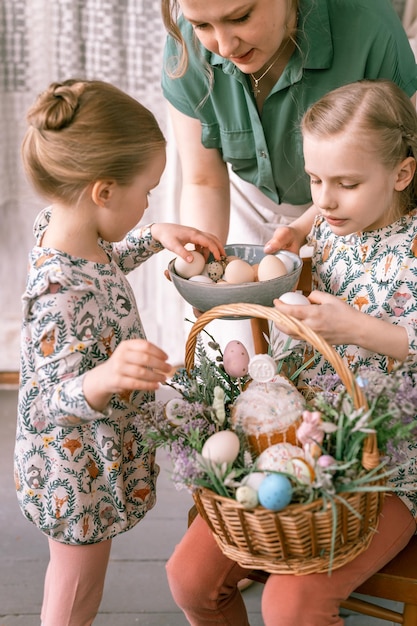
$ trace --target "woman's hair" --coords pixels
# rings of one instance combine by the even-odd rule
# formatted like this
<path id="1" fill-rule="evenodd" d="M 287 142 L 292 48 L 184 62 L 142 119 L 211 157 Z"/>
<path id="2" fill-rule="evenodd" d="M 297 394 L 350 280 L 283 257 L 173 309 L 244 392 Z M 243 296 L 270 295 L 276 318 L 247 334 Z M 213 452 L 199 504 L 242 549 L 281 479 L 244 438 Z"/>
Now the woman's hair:
<path id="1" fill-rule="evenodd" d="M 166 68 L 168 75 L 172 78 L 181 78 L 185 73 L 188 66 L 188 53 L 187 46 L 183 38 L 180 30 L 178 26 L 178 20 L 180 12 L 180 6 L 178 0 L 161 0 L 161 11 L 163 22 L 168 33 L 174 40 L 177 44 L 178 50 L 178 57 L 175 58 L 176 65 L 173 67 Z M 299 0 L 286 0 L 287 4 L 287 17 L 294 11 L 297 12 Z M 294 33 L 288 33 L 289 39 L 294 39 Z"/>
<path id="2" fill-rule="evenodd" d="M 165 139 L 153 114 L 136 100 L 114 86 L 106 82 L 71 79 L 60 83 L 53 83 L 37 99 L 28 112 L 27 119 L 29 126 L 22 144 L 22 159 L 26 172 L 34 187 L 41 195 L 67 203 L 75 203 L 89 184 L 98 180 L 111 179 L 122 185 L 128 185 L 149 163 L 149 158 L 156 152 L 165 148 Z"/>
<path id="3" fill-rule="evenodd" d="M 328 93 L 306 111 L 302 120 L 302 131 L 318 137 L 329 137 L 346 131 L 359 135 L 367 150 L 373 151 L 377 160 L 389 169 L 393 168 L 410 155 L 417 160 L 417 114 L 416 109 L 405 92 L 394 83 L 388 80 L 363 80 L 340 87 Z M 402 215 L 417 206 L 417 170 L 413 179 L 404 191 L 398 193 L 398 209 Z"/>

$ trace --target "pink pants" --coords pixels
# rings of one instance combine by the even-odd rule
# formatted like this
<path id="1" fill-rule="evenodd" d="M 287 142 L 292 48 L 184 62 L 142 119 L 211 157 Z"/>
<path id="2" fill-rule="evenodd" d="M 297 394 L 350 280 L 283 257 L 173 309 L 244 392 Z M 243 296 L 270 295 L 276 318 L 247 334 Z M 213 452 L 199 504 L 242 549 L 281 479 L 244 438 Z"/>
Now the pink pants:
<path id="1" fill-rule="evenodd" d="M 68 545 L 49 539 L 50 559 L 46 573 L 43 602 L 41 616 L 43 626 L 90 626 L 98 611 L 102 595 L 111 546 L 111 539 L 96 544 L 80 545 Z"/>
<path id="2" fill-rule="evenodd" d="M 333 571 L 330 578 L 327 573 L 303 575 L 270 575 L 265 585 L 262 597 L 262 616 L 266 626 L 341 626 L 343 622 L 339 615 L 339 603 L 348 597 L 354 589 L 388 562 L 405 547 L 416 530 L 416 523 L 407 508 L 397 496 L 386 496 L 378 528 L 368 549 L 349 563 Z M 219 625 L 226 626 L 249 626 L 248 618 L 244 602 L 236 586 L 239 580 L 246 577 L 248 572 L 222 554 L 205 522 L 197 516 L 167 563 L 167 575 L 173 598 L 193 626 Z"/>

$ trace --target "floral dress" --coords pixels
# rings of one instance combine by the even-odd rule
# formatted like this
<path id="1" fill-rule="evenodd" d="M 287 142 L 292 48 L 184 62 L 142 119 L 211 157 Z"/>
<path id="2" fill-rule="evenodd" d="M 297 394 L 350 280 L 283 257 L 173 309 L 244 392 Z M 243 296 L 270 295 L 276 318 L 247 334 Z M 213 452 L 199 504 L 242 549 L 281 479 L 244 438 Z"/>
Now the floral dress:
<path id="1" fill-rule="evenodd" d="M 313 288 L 336 296 L 360 311 L 370 315 L 404 327 L 407 332 L 409 341 L 409 356 L 417 370 L 417 210 L 414 211 L 388 226 L 373 231 L 353 234 L 344 237 L 333 234 L 323 216 L 317 217 L 312 231 L 309 237 L 309 245 L 314 247 L 312 262 Z M 340 345 L 335 347 L 351 368 L 364 367 L 373 367 L 389 374 L 396 362 L 390 357 L 374 353 L 355 345 Z M 318 354 L 315 363 L 303 374 L 310 379 L 317 374 L 329 372 L 332 366 Z"/>
<path id="2" fill-rule="evenodd" d="M 49 221 L 50 210 L 46 209 L 39 216 L 34 228 L 37 244 L 30 253 L 27 285 L 23 298 L 23 319 L 21 345 L 21 374 L 15 454 L 15 480 L 19 504 L 25 516 L 48 536 L 63 543 L 76 544 L 93 543 L 108 539 L 133 527 L 155 503 L 155 486 L 158 469 L 151 453 L 145 452 L 135 421 L 140 405 L 153 399 L 154 393 L 139 391 L 113 395 L 105 411 L 97 412 L 88 405 L 83 393 L 83 380 L 86 372 L 108 359 L 122 340 L 145 337 L 132 289 L 125 275 L 163 247 L 153 239 L 149 227 L 132 230 L 121 243 L 113 244 L 100 242 L 109 257 L 109 264 L 102 264 L 73 257 L 57 250 L 40 247 L 40 241 Z"/>
<path id="3" fill-rule="evenodd" d="M 313 288 L 337 296 L 358 310 L 378 318 L 403 326 L 407 332 L 409 341 L 409 361 L 411 369 L 417 370 L 417 209 L 388 226 L 368 232 L 359 232 L 343 237 L 333 234 L 325 219 L 319 215 L 316 219 L 307 243 L 314 247 L 312 262 Z M 374 353 L 355 345 L 339 345 L 334 347 L 351 368 L 370 367 L 388 374 L 397 363 L 390 357 Z M 409 441 L 405 452 L 410 462 L 406 468 L 402 467 L 391 480 L 398 488 L 401 496 L 401 487 L 412 474 L 415 478 L 417 471 L 417 442 Z M 317 353 L 313 364 L 303 371 L 299 380 L 301 386 L 319 375 L 332 373 L 333 369 L 327 360 Z M 401 498 L 417 517 L 417 494 L 409 493 Z M 304 362 L 313 357 L 313 350 L 305 346 Z"/>

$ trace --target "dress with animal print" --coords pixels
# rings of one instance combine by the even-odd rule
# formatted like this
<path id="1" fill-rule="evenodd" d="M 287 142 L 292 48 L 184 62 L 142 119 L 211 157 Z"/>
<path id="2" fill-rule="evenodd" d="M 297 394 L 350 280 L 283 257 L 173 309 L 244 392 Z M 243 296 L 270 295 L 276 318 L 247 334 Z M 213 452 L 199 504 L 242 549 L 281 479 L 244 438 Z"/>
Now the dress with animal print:
<path id="1" fill-rule="evenodd" d="M 103 413 L 95 411 L 88 405 L 83 393 L 83 379 L 88 370 L 106 360 L 122 340 L 145 337 L 132 289 L 125 275 L 162 248 L 161 244 L 153 239 L 149 227 L 133 229 L 122 242 L 112 244 L 100 242 L 110 261 L 106 265 L 74 257 L 56 250 L 41 247 L 40 242 L 50 217 L 50 209 L 45 209 L 38 217 L 34 229 L 37 244 L 30 253 L 27 284 L 23 299 L 23 317 L 21 351 L 21 373 L 15 453 L 15 479 L 19 504 L 25 516 L 51 538 L 70 544 L 93 543 L 108 539 L 133 527 L 155 503 L 155 486 L 158 468 L 151 453 L 145 452 L 134 421 L 141 403 L 153 400 L 154 393 L 139 391 L 114 395 Z"/>
<path id="2" fill-rule="evenodd" d="M 417 370 L 417 209 L 388 226 L 368 232 L 359 232 L 346 236 L 338 236 L 333 233 L 323 217 L 317 216 L 307 243 L 314 247 L 312 261 L 313 288 L 337 296 L 358 310 L 373 316 L 404 327 L 408 334 L 410 369 Z M 374 353 L 355 345 L 339 345 L 334 347 L 351 368 L 372 367 L 389 374 L 396 362 L 390 357 Z M 302 372 L 300 384 L 308 383 L 318 374 L 334 373 L 332 366 L 321 354 L 317 353 L 312 365 Z M 417 468 L 417 442 L 409 441 L 407 454 L 410 463 L 407 469 L 401 469 L 392 480 L 399 490 L 409 474 L 415 476 Z M 409 493 L 402 498 L 413 514 L 417 516 L 417 495 Z M 313 357 L 313 350 L 305 346 L 304 362 Z"/>

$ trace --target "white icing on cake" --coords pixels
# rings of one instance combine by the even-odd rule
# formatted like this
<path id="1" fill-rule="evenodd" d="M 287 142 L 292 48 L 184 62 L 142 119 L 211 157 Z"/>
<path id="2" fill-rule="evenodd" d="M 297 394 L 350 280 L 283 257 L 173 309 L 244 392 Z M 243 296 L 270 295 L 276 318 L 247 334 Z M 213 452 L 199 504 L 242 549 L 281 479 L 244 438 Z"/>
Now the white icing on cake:
<path id="1" fill-rule="evenodd" d="M 240 429 L 245 433 L 252 448 L 258 454 L 267 447 L 281 441 L 288 441 L 292 443 L 296 443 L 295 431 L 299 424 L 305 405 L 304 398 L 291 382 L 280 376 L 275 376 L 272 381 L 265 383 L 252 381 L 236 400 L 233 407 L 231 420 L 234 429 Z"/>

